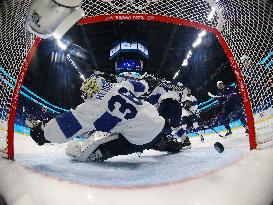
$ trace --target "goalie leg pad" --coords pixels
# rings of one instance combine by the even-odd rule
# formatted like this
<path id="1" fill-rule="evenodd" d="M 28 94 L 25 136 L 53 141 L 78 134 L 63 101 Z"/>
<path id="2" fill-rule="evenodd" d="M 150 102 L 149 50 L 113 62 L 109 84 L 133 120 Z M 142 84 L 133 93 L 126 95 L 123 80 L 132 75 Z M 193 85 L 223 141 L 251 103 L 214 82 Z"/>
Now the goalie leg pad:
<path id="1" fill-rule="evenodd" d="M 65 154 L 71 158 L 76 158 L 80 155 L 81 151 L 81 146 L 83 142 L 81 142 L 76 140 L 72 140 L 68 142 L 67 145 L 66 149 L 65 150 Z"/>
<path id="2" fill-rule="evenodd" d="M 89 161 L 99 161 L 104 160 L 108 158 L 110 158 L 110 156 L 103 155 L 107 153 L 103 153 L 99 151 L 98 152 L 98 147 L 101 145 L 105 144 L 116 139 L 118 139 L 119 136 L 116 134 L 112 134 L 114 135 L 109 135 L 103 136 L 99 138 L 93 137 L 88 138 L 83 144 L 81 147 L 81 151 L 79 155 L 73 159 L 84 162 Z"/>
<path id="3" fill-rule="evenodd" d="M 147 146 L 147 144 L 141 145 L 135 145 L 131 143 L 124 137 L 123 137 L 120 133 L 119 138 L 101 145 L 98 148 L 101 152 L 106 154 L 107 155 L 113 157 L 111 156 L 126 155 L 131 154 L 137 152 L 142 152 Z"/>
<path id="4" fill-rule="evenodd" d="M 104 136 L 99 139 L 95 139 L 91 137 L 85 142 L 81 145 L 80 152 L 79 154 L 79 142 L 74 143 L 74 141 L 66 150 L 66 154 L 72 158 L 76 160 L 84 162 L 95 161 L 102 161 L 115 156 L 122 155 L 126 155 L 131 154 L 137 152 L 141 152 L 145 149 L 150 148 L 151 144 L 150 143 L 142 145 L 135 145 L 131 143 L 124 137 L 120 134 L 119 135 L 115 134 L 111 135 Z"/>

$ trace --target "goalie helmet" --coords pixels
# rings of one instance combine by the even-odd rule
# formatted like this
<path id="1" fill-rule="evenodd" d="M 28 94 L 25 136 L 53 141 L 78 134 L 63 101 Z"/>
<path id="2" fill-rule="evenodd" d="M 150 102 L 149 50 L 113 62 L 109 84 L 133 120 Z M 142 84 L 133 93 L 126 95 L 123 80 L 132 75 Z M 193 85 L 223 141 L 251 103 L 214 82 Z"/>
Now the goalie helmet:
<path id="1" fill-rule="evenodd" d="M 82 98 L 85 99 L 92 98 L 94 94 L 96 94 L 103 86 L 106 82 L 102 77 L 98 77 L 94 75 L 92 75 L 82 83 L 82 85 L 80 89 L 82 93 Z"/>

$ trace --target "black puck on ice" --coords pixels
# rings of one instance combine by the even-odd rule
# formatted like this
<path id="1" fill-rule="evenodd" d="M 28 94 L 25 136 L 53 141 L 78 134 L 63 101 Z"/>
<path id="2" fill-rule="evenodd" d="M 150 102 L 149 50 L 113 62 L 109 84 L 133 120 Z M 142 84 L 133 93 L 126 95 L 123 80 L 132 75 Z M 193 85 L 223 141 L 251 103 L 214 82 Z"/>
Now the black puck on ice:
<path id="1" fill-rule="evenodd" d="M 214 148 L 220 153 L 222 153 L 224 151 L 224 147 L 220 142 L 216 142 L 214 145 Z"/>

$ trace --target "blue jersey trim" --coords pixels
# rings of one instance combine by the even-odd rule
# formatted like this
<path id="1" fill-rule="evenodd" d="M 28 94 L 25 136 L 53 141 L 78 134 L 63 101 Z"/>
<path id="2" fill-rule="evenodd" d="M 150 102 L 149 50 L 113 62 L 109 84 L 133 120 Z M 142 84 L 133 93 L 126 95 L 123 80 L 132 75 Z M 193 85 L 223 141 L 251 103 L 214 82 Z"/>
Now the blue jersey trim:
<path id="1" fill-rule="evenodd" d="M 182 137 L 185 132 L 186 131 L 182 128 L 175 134 L 179 137 Z"/>
<path id="2" fill-rule="evenodd" d="M 145 90 L 145 85 L 138 81 L 130 80 L 129 81 L 134 87 L 134 91 L 137 92 L 144 92 Z"/>
<path id="3" fill-rule="evenodd" d="M 155 94 L 157 95 L 152 95 L 147 98 L 147 102 L 148 102 L 153 105 L 157 104 L 161 95 L 162 94 Z"/>
<path id="4" fill-rule="evenodd" d="M 80 130 L 82 129 L 82 127 L 81 125 L 72 113 L 71 111 L 68 112 L 63 114 L 57 117 L 56 116 L 56 120 L 60 128 L 64 134 L 66 138 L 70 138 L 71 137 Z"/>
<path id="5" fill-rule="evenodd" d="M 112 115 L 108 112 L 105 112 L 101 117 L 94 122 L 94 127 L 95 125 L 96 130 L 104 132 L 108 132 L 112 130 L 116 125 L 117 123 L 122 121 L 121 119 L 117 117 Z"/>

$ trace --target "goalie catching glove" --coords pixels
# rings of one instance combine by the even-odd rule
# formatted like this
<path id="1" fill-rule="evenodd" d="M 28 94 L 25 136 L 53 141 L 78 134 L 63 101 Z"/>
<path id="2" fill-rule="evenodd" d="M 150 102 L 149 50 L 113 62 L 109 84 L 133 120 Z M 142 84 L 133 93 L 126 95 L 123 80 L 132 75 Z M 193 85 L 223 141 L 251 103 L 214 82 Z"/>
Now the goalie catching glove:
<path id="1" fill-rule="evenodd" d="M 153 147 L 152 148 L 159 151 L 165 151 L 173 153 L 175 153 L 179 152 L 182 148 L 182 143 L 179 142 L 174 138 L 168 135 L 161 133 L 158 139 L 155 143 Z"/>
<path id="2" fill-rule="evenodd" d="M 26 122 L 27 126 L 31 129 L 30 131 L 30 135 L 33 140 L 39 145 L 40 145 L 40 146 L 45 144 L 46 143 L 50 143 L 49 141 L 45 139 L 44 134 L 44 129 L 43 131 L 44 123 L 40 121 L 32 121 L 27 119 Z"/>

